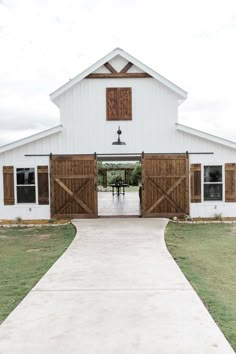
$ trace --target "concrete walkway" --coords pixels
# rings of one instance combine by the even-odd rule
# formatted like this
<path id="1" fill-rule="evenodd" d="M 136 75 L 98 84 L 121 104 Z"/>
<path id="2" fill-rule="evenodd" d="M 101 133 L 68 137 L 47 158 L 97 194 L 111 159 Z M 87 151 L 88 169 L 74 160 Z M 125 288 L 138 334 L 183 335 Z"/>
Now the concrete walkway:
<path id="1" fill-rule="evenodd" d="M 233 354 L 234 352 L 189 284 L 166 249 L 163 234 L 167 221 L 163 219 L 140 219 L 100 219 L 75 221 L 78 233 L 70 247 L 0 327 L 0 354 L 137 354 Z"/>
<path id="2" fill-rule="evenodd" d="M 112 192 L 98 192 L 98 215 L 101 216 L 125 216 L 123 215 L 134 216 L 134 215 L 139 216 L 141 213 L 140 206 L 139 191 L 133 192 L 129 192 L 129 188 L 124 195 L 112 195 Z"/>

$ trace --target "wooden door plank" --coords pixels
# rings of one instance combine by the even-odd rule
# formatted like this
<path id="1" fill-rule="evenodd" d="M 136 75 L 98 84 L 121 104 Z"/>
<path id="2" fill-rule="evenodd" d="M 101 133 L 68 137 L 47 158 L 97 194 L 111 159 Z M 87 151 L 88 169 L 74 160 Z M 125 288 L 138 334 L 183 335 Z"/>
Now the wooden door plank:
<path id="1" fill-rule="evenodd" d="M 90 214 L 94 213 L 93 212 L 80 198 L 75 195 L 75 193 L 70 190 L 63 182 L 58 179 L 55 179 L 55 182 L 66 192 L 72 197 L 73 197 L 74 200 L 86 211 Z"/>
<path id="2" fill-rule="evenodd" d="M 55 180 L 56 179 L 61 179 L 59 180 L 64 179 L 93 179 L 94 177 L 94 175 L 92 174 L 89 174 L 85 175 L 55 175 L 53 176 Z"/>
<path id="3" fill-rule="evenodd" d="M 190 200 L 189 185 L 190 181 L 189 166 L 189 155 L 186 156 L 185 165 L 186 180 L 185 189 L 185 202 L 186 210 L 186 214 L 189 215 L 190 210 L 189 205 L 190 207 Z"/>
<path id="4" fill-rule="evenodd" d="M 163 194 L 162 195 L 147 211 L 147 213 L 150 213 L 162 200 L 167 199 L 171 204 L 173 201 L 172 207 L 173 206 L 178 211 L 182 210 L 178 205 L 169 195 L 170 193 L 176 189 L 176 187 L 184 181 L 186 177 L 185 176 L 178 179 L 171 188 L 169 188 L 166 192 L 149 177 L 148 178 L 153 185 L 157 188 L 161 190 Z M 170 198 L 171 200 L 172 202 L 170 202 Z"/>
<path id="5" fill-rule="evenodd" d="M 67 155 L 63 154 L 65 155 L 52 155 L 52 161 L 85 161 L 94 161 L 94 155 L 88 154 L 73 155 L 69 154 Z"/>
<path id="6" fill-rule="evenodd" d="M 88 179 L 78 188 L 79 189 L 75 191 L 74 194 L 78 196 L 78 194 L 82 192 L 86 187 L 90 180 Z M 62 214 L 62 212 L 72 201 L 74 199 L 73 196 L 58 210 L 57 209 L 57 214 Z"/>

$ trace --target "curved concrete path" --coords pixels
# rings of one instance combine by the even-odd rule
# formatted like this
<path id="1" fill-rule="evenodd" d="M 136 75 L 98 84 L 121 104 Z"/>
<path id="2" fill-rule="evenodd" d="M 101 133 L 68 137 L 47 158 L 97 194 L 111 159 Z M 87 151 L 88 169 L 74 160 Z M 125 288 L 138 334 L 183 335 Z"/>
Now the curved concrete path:
<path id="1" fill-rule="evenodd" d="M 163 219 L 96 219 L 74 221 L 79 233 L 69 248 L 0 327 L 0 354 L 149 354 L 233 354 L 234 352 L 192 288 L 166 249 L 163 235 L 167 220 Z"/>

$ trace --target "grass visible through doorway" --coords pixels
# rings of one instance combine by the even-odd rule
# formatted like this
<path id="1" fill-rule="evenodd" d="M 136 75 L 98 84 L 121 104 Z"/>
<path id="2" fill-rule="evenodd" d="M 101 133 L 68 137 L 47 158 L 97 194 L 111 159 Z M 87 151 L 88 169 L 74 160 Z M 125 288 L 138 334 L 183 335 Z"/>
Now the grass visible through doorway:
<path id="1" fill-rule="evenodd" d="M 166 243 L 169 250 L 179 266 L 199 295 L 213 317 L 234 349 L 236 351 L 236 224 L 178 224 L 170 223 L 166 230 Z"/>
<path id="2" fill-rule="evenodd" d="M 0 322 L 4 320 L 8 315 L 17 305 L 60 256 L 67 248 L 75 236 L 75 231 L 73 225 L 63 225 L 54 227 L 50 226 L 46 227 L 20 228 L 1 228 L 0 231 L 0 315 Z"/>

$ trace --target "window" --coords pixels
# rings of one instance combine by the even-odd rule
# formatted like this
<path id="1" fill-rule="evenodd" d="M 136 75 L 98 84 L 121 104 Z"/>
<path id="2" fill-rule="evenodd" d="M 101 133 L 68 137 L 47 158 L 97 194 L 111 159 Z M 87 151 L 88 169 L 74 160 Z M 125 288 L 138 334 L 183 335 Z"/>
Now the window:
<path id="1" fill-rule="evenodd" d="M 222 189 L 223 191 L 222 184 L 223 186 L 222 171 L 222 166 L 204 166 L 204 201 L 221 201 L 223 198 Z"/>
<path id="2" fill-rule="evenodd" d="M 17 183 L 16 188 L 17 199 L 17 203 L 36 203 L 35 182 L 35 169 L 33 168 L 17 168 L 16 171 L 16 179 Z"/>
<path id="3" fill-rule="evenodd" d="M 106 104 L 107 120 L 132 120 L 132 92 L 131 88 L 107 88 L 106 91 Z"/>

